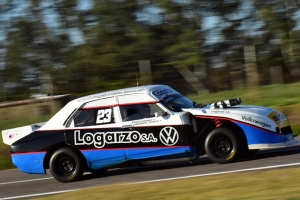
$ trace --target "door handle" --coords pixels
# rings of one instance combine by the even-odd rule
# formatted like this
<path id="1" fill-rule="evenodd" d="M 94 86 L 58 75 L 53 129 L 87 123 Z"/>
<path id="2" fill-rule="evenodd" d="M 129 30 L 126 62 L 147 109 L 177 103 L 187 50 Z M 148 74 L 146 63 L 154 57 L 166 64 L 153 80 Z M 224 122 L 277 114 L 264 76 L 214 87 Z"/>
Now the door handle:
<path id="1" fill-rule="evenodd" d="M 124 129 L 128 128 L 132 128 L 132 124 L 126 124 L 128 125 L 124 125 L 120 128 Z"/>

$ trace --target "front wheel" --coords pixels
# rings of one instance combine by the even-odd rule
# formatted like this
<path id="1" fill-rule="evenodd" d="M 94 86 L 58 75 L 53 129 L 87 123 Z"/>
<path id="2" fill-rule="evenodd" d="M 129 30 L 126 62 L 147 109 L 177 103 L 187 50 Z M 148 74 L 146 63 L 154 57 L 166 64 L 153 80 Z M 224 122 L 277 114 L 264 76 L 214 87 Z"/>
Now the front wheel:
<path id="1" fill-rule="evenodd" d="M 82 159 L 79 154 L 75 152 L 69 148 L 61 148 L 56 151 L 53 154 L 50 159 L 49 168 L 50 166 L 50 171 L 53 177 L 57 180 L 61 182 L 70 182 L 78 180 L 82 175 L 84 171 L 84 168 Z"/>
<path id="2" fill-rule="evenodd" d="M 242 149 L 242 143 L 238 136 L 230 130 L 226 128 L 220 127 L 222 128 L 217 128 L 211 131 L 208 135 L 205 141 L 205 150 L 208 157 L 214 162 L 222 164 L 231 162 L 238 158 L 238 155 L 241 153 Z"/>

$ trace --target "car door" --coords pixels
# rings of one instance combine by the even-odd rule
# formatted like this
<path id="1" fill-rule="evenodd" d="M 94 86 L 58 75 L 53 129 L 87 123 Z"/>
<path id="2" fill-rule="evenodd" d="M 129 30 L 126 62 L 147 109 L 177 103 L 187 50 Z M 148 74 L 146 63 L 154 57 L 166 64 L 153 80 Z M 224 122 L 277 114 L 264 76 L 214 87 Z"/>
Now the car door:
<path id="1" fill-rule="evenodd" d="M 120 133 L 120 124 L 116 123 L 118 120 L 119 113 L 115 97 L 111 97 L 86 103 L 79 109 L 76 112 L 69 121 L 66 126 L 66 142 L 79 149 L 86 158 L 90 168 L 94 170 L 119 164 L 125 161 L 125 157 L 122 144 L 118 142 L 118 133 Z"/>
<path id="2" fill-rule="evenodd" d="M 185 134 L 190 126 L 183 124 L 179 114 L 165 114 L 166 110 L 156 101 L 152 99 L 145 99 L 145 97 L 139 96 L 134 97 L 134 99 L 139 99 L 137 103 L 131 102 L 133 103 L 126 102 L 126 96 L 120 96 L 119 102 L 122 121 L 121 124 L 122 132 L 128 132 L 130 141 L 124 147 L 124 151 L 126 159 L 143 159 L 159 157 L 187 157 L 187 139 Z M 149 114 L 147 115 L 142 113 L 138 114 L 139 109 L 146 111 L 148 109 Z M 135 117 L 131 117 L 131 115 L 135 115 Z"/>

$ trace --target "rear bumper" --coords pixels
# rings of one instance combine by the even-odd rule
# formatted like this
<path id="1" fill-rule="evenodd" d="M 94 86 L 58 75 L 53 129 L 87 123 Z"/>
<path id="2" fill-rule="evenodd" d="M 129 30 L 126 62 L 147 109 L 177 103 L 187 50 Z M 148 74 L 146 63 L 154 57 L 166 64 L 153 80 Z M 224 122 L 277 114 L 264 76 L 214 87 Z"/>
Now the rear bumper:
<path id="1" fill-rule="evenodd" d="M 43 164 L 44 159 L 46 152 L 36 152 L 32 153 L 23 153 L 13 154 L 11 155 L 13 164 L 21 171 L 26 173 L 33 174 L 46 174 Z"/>

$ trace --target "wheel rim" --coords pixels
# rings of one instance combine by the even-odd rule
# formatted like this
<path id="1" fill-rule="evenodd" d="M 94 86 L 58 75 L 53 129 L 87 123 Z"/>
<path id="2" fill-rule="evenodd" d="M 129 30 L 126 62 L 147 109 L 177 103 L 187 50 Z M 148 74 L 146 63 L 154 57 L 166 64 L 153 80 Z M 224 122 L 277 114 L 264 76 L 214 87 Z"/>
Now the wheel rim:
<path id="1" fill-rule="evenodd" d="M 231 140 L 227 137 L 222 135 L 218 135 L 212 139 L 212 150 L 211 148 L 212 152 L 210 153 L 214 154 L 214 156 L 221 158 L 228 157 L 232 154 L 233 150 L 233 144 Z"/>
<path id="2" fill-rule="evenodd" d="M 55 161 L 57 167 L 56 170 L 60 175 L 64 177 L 68 177 L 74 173 L 76 169 L 76 163 L 74 159 L 71 156 L 67 155 L 61 155 L 56 159 L 56 163 Z"/>

